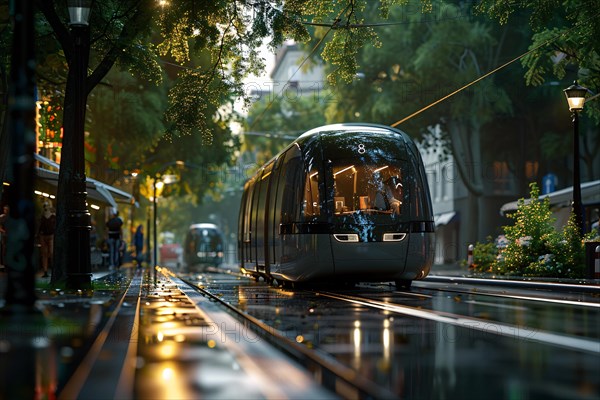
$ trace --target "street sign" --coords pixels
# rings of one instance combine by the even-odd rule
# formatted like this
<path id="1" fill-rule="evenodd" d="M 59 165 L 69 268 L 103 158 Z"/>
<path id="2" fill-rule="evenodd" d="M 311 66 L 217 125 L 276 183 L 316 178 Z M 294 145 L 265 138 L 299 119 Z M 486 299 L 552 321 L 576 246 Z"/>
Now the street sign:
<path id="1" fill-rule="evenodd" d="M 556 175 L 552 173 L 547 173 L 542 179 L 542 194 L 547 194 L 555 191 L 556 189 L 557 181 L 557 177 Z"/>

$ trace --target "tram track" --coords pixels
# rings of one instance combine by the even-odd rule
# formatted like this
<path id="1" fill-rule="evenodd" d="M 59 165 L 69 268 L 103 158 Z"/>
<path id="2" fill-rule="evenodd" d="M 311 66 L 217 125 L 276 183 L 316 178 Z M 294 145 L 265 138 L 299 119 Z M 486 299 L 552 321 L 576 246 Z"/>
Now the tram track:
<path id="1" fill-rule="evenodd" d="M 529 328 L 480 318 L 468 317 L 463 315 L 439 311 L 427 310 L 410 306 L 379 301 L 366 297 L 356 296 L 337 293 L 317 291 L 317 295 L 390 312 L 452 325 L 463 328 L 481 331 L 487 333 L 493 332 L 499 335 L 553 345 L 574 350 L 600 354 L 600 347 L 597 341 L 583 338 L 529 329 Z"/>
<path id="2" fill-rule="evenodd" d="M 563 298 L 559 299 L 548 297 L 548 284 L 539 285 L 528 283 L 524 285 L 511 285 L 517 281 L 503 281 L 503 287 L 521 290 L 532 287 L 545 289 L 537 297 L 523 294 L 513 294 L 507 291 L 498 292 L 491 289 L 487 291 L 480 288 L 475 289 L 471 287 L 461 288 L 431 286 L 429 281 L 421 281 L 410 290 L 406 291 L 392 289 L 391 293 L 405 297 L 412 297 L 418 299 L 431 299 L 434 293 L 440 293 L 449 292 L 457 295 L 456 300 L 468 304 L 514 310 L 527 311 L 528 307 L 523 305 L 492 303 L 474 297 L 485 297 L 523 303 L 539 303 L 545 306 L 549 305 L 567 307 L 574 307 L 593 310 L 600 310 L 600 303 L 581 299 L 578 294 L 568 294 L 573 300 Z M 334 299 L 352 302 L 358 299 L 357 304 L 422 318 L 434 321 L 450 323 L 458 326 L 469 327 L 469 329 L 484 330 L 491 324 L 500 331 L 501 335 L 513 335 L 517 332 L 528 331 L 524 327 L 492 320 L 488 318 L 484 319 L 455 314 L 448 315 L 432 310 L 425 313 L 420 308 L 415 313 L 406 311 L 412 307 L 401 304 L 396 304 L 387 302 L 383 303 L 368 297 L 364 297 L 337 292 L 315 290 L 309 289 L 317 296 L 326 296 Z M 596 342 L 572 336 L 547 332 L 537 336 L 546 343 L 582 350 L 591 350 L 599 353 L 600 347 Z M 372 290 L 376 287 L 378 295 L 390 293 L 390 289 L 384 285 L 368 284 L 367 289 Z M 565 296 L 565 293 L 572 293 L 574 285 L 565 285 L 555 284 L 558 288 L 559 296 Z M 454 277 L 439 277 L 434 283 L 442 282 L 451 284 L 456 281 Z M 584 293 L 593 288 L 598 288 L 598 286 L 587 286 Z M 491 284 L 492 289 L 499 285 Z M 462 298 L 468 296 L 473 298 Z"/>
<path id="3" fill-rule="evenodd" d="M 301 286 L 293 289 L 274 286 L 237 273 L 217 274 L 225 271 L 211 271 L 183 279 L 190 288 L 223 307 L 271 344 L 301 364 L 324 386 L 345 398 L 396 398 L 404 396 L 393 383 L 398 384 L 397 375 L 367 369 L 364 365 L 374 365 L 372 351 L 374 342 L 381 350 L 375 360 L 397 355 L 395 363 L 411 362 L 401 354 L 428 337 L 442 344 L 441 350 L 456 346 L 468 354 L 476 343 L 486 343 L 495 349 L 508 348 L 510 354 L 521 354 L 524 348 L 533 353 L 563 351 L 569 354 L 576 354 L 588 363 L 597 358 L 600 352 L 596 333 L 580 330 L 592 321 L 597 321 L 598 305 L 593 294 L 584 294 L 585 301 L 571 290 L 554 292 L 546 290 L 532 291 L 520 286 L 515 289 L 509 285 L 504 287 L 458 284 L 449 279 L 444 282 L 417 281 L 411 290 L 398 290 L 384 283 L 361 284 L 353 287 Z M 380 390 L 387 394 L 375 394 Z"/>
<path id="4" fill-rule="evenodd" d="M 600 347 L 597 341 L 566 334 L 541 331 L 536 328 L 531 328 L 502 322 L 462 315 L 418 308 L 396 303 L 382 302 L 371 298 L 358 295 L 350 295 L 340 292 L 309 290 L 317 296 L 321 296 L 408 316 L 449 324 L 460 327 L 489 333 L 492 329 L 501 336 L 507 336 L 549 344 L 580 351 L 585 351 L 600 354 Z M 536 302 L 560 306 L 571 306 L 594 309 L 600 309 L 600 303 L 588 301 L 557 299 L 545 297 L 539 297 L 479 290 L 474 293 L 473 288 L 456 289 L 445 287 L 431 287 L 428 281 L 422 281 L 409 291 L 392 290 L 393 293 L 406 297 L 429 298 L 434 297 L 421 289 L 437 292 L 452 292 L 462 296 L 486 296 L 494 298 L 525 302 Z M 532 288 L 548 290 L 549 284 L 543 283 L 510 281 L 502 281 L 502 286 L 514 288 L 519 290 Z M 506 305 L 476 300 L 462 300 L 466 304 L 525 311 L 528 307 L 515 305 Z M 565 284 L 554 284 L 559 293 L 571 292 L 579 285 Z M 438 277 L 432 281 L 439 283 L 456 283 L 456 277 Z M 599 286 L 589 285 L 582 291 L 587 293 Z M 476 279 L 477 284 L 489 284 L 488 280 Z M 464 284 L 472 278 L 464 278 L 460 281 Z M 489 287 L 498 287 L 498 284 L 492 283 Z M 387 293 L 390 289 L 385 289 L 379 293 Z"/>
<path id="5" fill-rule="evenodd" d="M 408 296 L 430 296 L 429 291 L 440 292 L 449 292 L 464 295 L 489 296 L 490 297 L 522 301 L 527 301 L 568 306 L 585 307 L 593 309 L 600 309 L 600 303 L 597 299 L 600 294 L 600 286 L 588 286 L 582 291 L 577 293 L 573 291 L 573 285 L 564 286 L 557 283 L 554 289 L 546 285 L 540 286 L 532 285 L 519 285 L 518 281 L 508 281 L 501 285 L 476 282 L 469 282 L 467 278 L 459 284 L 451 277 L 443 279 L 439 279 L 434 282 L 424 281 L 415 282 L 410 291 L 395 291 Z M 536 288 L 536 296 L 529 294 L 523 290 L 533 289 Z M 380 287 L 385 291 L 390 290 L 386 285 L 370 285 L 374 287 Z M 518 293 L 512 294 L 513 290 L 521 290 Z M 497 290 L 499 286 L 504 290 Z M 517 283 L 517 285 L 512 285 L 513 282 Z M 544 290 L 539 290 L 540 287 L 544 288 Z"/>
<path id="6" fill-rule="evenodd" d="M 430 275 L 422 281 L 415 281 L 415 283 L 433 282 L 445 284 L 457 284 L 478 285 L 498 287 L 507 287 L 550 291 L 563 293 L 567 292 L 584 293 L 589 293 L 593 295 L 600 295 L 600 285 L 585 282 L 579 283 L 551 282 L 534 281 L 530 280 L 500 279 L 486 278 L 462 277 L 435 275 Z"/>
<path id="7" fill-rule="evenodd" d="M 219 296 L 187 279 L 179 277 L 189 288 L 203 295 L 226 309 L 245 325 L 251 325 L 256 334 L 280 351 L 286 354 L 307 369 L 319 383 L 336 394 L 344 398 L 374 398 L 378 399 L 397 398 L 394 394 L 386 389 L 362 377 L 354 370 L 340 363 L 329 355 L 314 349 L 309 349 L 305 346 L 289 339 L 285 335 L 266 323 L 241 310 L 224 300 Z"/>

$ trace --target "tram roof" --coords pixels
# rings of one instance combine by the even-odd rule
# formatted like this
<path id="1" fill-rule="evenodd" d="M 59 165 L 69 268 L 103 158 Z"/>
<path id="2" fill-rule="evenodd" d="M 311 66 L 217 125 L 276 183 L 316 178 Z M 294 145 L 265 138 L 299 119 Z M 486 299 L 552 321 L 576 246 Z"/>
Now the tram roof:
<path id="1" fill-rule="evenodd" d="M 392 127 L 383 125 L 367 123 L 340 123 L 336 124 L 332 124 L 318 127 L 310 130 L 299 136 L 297 140 L 307 138 L 324 132 L 337 131 L 359 131 L 367 133 L 378 133 L 387 134 L 391 132 L 398 133 L 405 135 L 404 132 Z"/>
<path id="2" fill-rule="evenodd" d="M 196 223 L 190 225 L 189 229 L 214 229 L 219 230 L 218 226 L 216 224 L 210 223 Z"/>
<path id="3" fill-rule="evenodd" d="M 340 132 L 344 131 L 351 132 L 377 133 L 384 134 L 396 133 L 401 135 L 406 140 L 411 141 L 410 137 L 404 132 L 396 128 L 384 125 L 369 123 L 337 123 L 316 127 L 302 134 L 279 153 L 265 163 L 249 181 L 250 181 L 256 177 L 260 171 L 273 162 L 283 153 L 293 146 L 302 146 L 308 140 L 324 132 Z"/>

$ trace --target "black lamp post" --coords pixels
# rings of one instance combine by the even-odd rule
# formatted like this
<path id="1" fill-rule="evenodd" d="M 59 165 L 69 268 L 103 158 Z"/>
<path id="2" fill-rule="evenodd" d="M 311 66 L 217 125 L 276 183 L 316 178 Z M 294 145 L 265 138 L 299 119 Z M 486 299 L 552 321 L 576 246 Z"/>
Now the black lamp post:
<path id="1" fill-rule="evenodd" d="M 88 21 L 91 5 L 91 0 L 67 0 L 73 43 L 72 59 L 69 67 L 72 71 L 74 82 L 73 102 L 75 115 L 72 142 L 73 172 L 69 184 L 67 205 L 68 209 L 68 234 L 70 254 L 67 266 L 67 287 L 78 289 L 91 287 L 90 237 L 91 225 L 91 217 L 86 202 L 87 197 L 86 186 L 84 142 L 85 112 L 87 95 L 85 85 L 89 56 L 90 35 Z"/>
<path id="2" fill-rule="evenodd" d="M 575 81 L 573 85 L 564 90 L 568 103 L 569 109 L 572 113 L 573 129 L 573 210 L 580 236 L 584 233 L 581 195 L 579 149 L 579 122 L 578 113 L 583 109 L 585 102 L 585 97 L 587 92 L 587 88 L 581 86 Z"/>
<path id="3" fill-rule="evenodd" d="M 153 260 L 152 258 L 153 266 L 153 275 L 154 283 L 156 286 L 157 280 L 157 268 L 158 264 L 157 255 L 157 187 L 159 182 L 162 183 L 162 181 L 156 182 L 162 175 L 158 175 L 154 177 L 153 188 L 153 232 Z"/>

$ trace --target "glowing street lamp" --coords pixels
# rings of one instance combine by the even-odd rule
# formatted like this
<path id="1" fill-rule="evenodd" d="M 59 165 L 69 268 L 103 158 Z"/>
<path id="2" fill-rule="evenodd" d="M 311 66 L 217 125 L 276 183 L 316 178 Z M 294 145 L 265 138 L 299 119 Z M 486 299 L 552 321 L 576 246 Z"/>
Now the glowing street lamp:
<path id="1" fill-rule="evenodd" d="M 583 110 L 586 95 L 588 91 L 586 87 L 579 86 L 575 80 L 574 84 L 564 90 L 569 107 L 572 114 L 573 128 L 573 212 L 575 215 L 576 223 L 580 236 L 584 233 L 581 195 L 579 149 L 579 120 L 578 113 Z"/>

